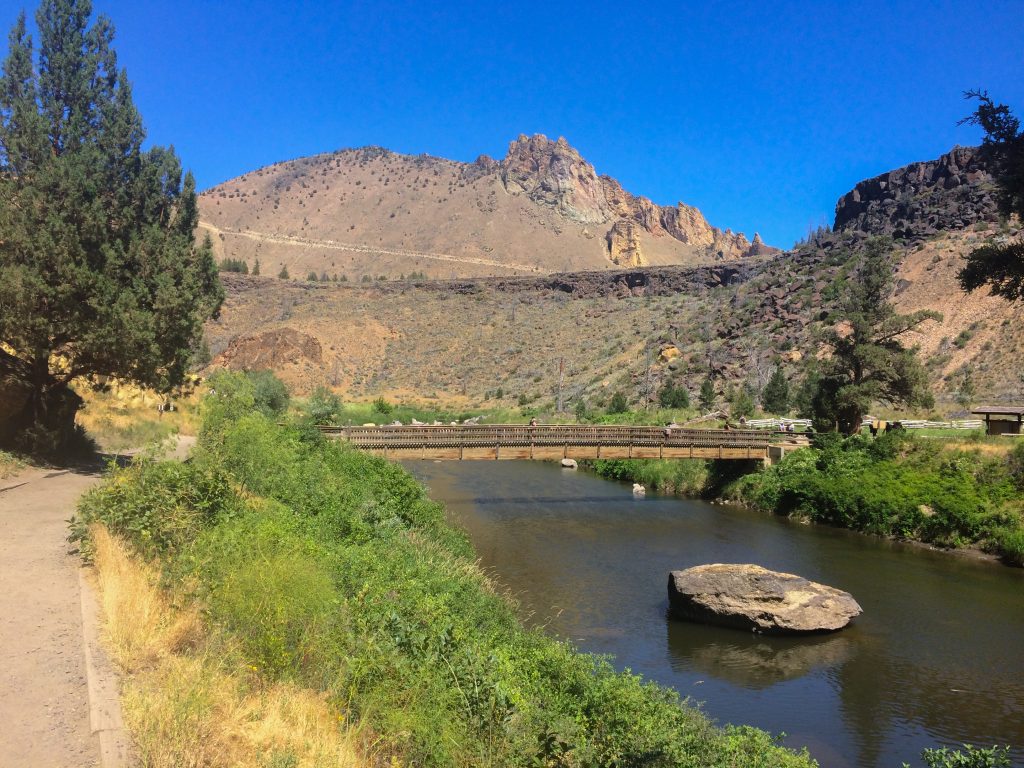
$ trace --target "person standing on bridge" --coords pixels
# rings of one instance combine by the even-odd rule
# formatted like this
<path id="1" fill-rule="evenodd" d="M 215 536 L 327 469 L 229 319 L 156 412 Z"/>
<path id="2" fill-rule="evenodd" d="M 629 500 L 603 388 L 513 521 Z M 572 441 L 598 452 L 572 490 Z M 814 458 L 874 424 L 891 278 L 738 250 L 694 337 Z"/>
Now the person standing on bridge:
<path id="1" fill-rule="evenodd" d="M 538 421 L 536 417 L 532 417 L 529 422 L 529 426 L 534 427 L 538 425 Z"/>

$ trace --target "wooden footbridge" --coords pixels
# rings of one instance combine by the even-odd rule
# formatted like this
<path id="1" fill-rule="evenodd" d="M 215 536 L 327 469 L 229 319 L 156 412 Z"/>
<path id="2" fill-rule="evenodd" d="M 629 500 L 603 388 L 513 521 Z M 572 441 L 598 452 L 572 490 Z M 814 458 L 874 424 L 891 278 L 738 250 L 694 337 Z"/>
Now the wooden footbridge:
<path id="1" fill-rule="evenodd" d="M 323 432 L 365 451 L 395 459 L 476 460 L 538 460 L 620 458 L 647 459 L 715 459 L 777 461 L 788 451 L 809 444 L 804 435 L 753 430 L 705 430 L 645 426 L 523 425 L 455 425 L 449 426 L 403 426 L 319 427 Z"/>

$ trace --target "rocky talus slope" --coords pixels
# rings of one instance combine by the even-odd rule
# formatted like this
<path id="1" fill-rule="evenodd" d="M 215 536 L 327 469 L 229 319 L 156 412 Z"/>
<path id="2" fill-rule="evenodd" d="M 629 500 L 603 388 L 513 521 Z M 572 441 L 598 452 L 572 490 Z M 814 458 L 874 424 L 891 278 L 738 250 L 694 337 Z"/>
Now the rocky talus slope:
<path id="1" fill-rule="evenodd" d="M 251 268 L 258 258 L 263 275 L 277 275 L 283 267 L 293 276 L 305 277 L 310 271 L 357 281 L 364 276 L 396 278 L 413 273 L 438 278 L 541 273 L 672 264 L 699 264 L 741 258 L 762 258 L 777 252 L 759 239 L 710 226 L 698 209 L 688 205 L 662 206 L 630 193 L 609 176 L 600 175 L 563 137 L 556 141 L 537 135 L 516 138 L 501 161 L 484 156 L 469 164 L 424 155 L 409 156 L 374 147 L 336 152 L 276 164 L 238 177 L 206 191 L 200 198 L 202 233 L 212 236 L 218 256 L 246 260 Z"/>

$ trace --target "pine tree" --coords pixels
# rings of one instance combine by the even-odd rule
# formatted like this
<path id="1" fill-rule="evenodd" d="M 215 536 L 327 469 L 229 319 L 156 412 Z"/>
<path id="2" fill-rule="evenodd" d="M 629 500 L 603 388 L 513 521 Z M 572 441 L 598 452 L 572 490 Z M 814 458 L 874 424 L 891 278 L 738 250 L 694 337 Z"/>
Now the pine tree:
<path id="1" fill-rule="evenodd" d="M 254 262 L 253 268 L 251 274 L 254 276 L 260 276 L 260 262 L 257 257 Z"/>
<path id="2" fill-rule="evenodd" d="M 730 400 L 731 416 L 738 418 L 742 417 L 747 418 L 753 415 L 756 406 L 754 396 L 753 387 L 748 383 L 744 383 L 744 385 L 735 390 Z"/>
<path id="3" fill-rule="evenodd" d="M 289 279 L 290 277 L 289 273 L 286 266 L 283 266 L 278 274 L 278 279 Z"/>
<path id="4" fill-rule="evenodd" d="M 975 112 L 961 122 L 979 125 L 985 132 L 982 148 L 983 154 L 990 164 L 997 186 L 997 200 L 1000 212 L 1008 218 L 1014 215 L 1024 219 L 1024 133 L 1019 120 L 1005 104 L 996 104 L 985 91 L 968 91 L 964 97 L 979 101 Z M 993 240 L 969 253 L 964 266 L 957 275 L 962 288 L 968 292 L 987 286 L 992 295 L 1000 296 L 1009 301 L 1024 300 L 1024 236 L 1018 236 L 1014 239 Z"/>
<path id="5" fill-rule="evenodd" d="M 607 409 L 609 414 L 617 414 L 626 413 L 628 410 L 628 404 L 625 396 L 621 391 L 617 391 L 612 396 Z"/>
<path id="6" fill-rule="evenodd" d="M 709 412 L 714 409 L 715 401 L 715 390 L 713 382 L 710 376 L 701 384 L 698 401 L 701 408 L 702 412 Z"/>
<path id="7" fill-rule="evenodd" d="M 38 59 L 22 13 L 12 30 L 0 80 L 0 394 L 7 407 L 0 411 L 0 442 L 41 450 L 61 449 L 73 431 L 74 414 L 82 402 L 68 384 L 77 377 L 113 376 L 164 391 L 182 381 L 207 318 L 217 314 L 223 298 L 209 239 L 197 247 L 193 236 L 198 220 L 195 184 L 171 148 L 142 149 L 144 131 L 125 70 L 118 69 L 110 20 L 100 16 L 90 28 L 91 4 L 86 0 L 46 0 L 36 14 L 39 37 Z"/>
<path id="8" fill-rule="evenodd" d="M 790 393 L 788 380 L 782 370 L 781 366 L 776 366 L 761 395 L 761 401 L 764 411 L 775 415 L 784 416 L 790 411 Z"/>
<path id="9" fill-rule="evenodd" d="M 689 392 L 684 388 L 671 381 L 667 381 L 658 394 L 659 405 L 663 408 L 672 409 L 678 409 L 689 408 L 690 404 Z"/>
<path id="10" fill-rule="evenodd" d="M 913 349 L 904 349 L 899 338 L 927 321 L 940 319 L 942 315 L 928 310 L 898 316 L 889 301 L 894 281 L 890 241 L 882 237 L 868 241 L 855 271 L 848 280 L 834 321 L 835 325 L 825 338 L 832 350 L 832 356 L 824 365 L 813 402 L 814 418 L 818 429 L 835 429 L 852 435 L 860 430 L 863 417 L 874 402 L 896 405 L 931 407 L 933 401 L 926 374 Z"/>

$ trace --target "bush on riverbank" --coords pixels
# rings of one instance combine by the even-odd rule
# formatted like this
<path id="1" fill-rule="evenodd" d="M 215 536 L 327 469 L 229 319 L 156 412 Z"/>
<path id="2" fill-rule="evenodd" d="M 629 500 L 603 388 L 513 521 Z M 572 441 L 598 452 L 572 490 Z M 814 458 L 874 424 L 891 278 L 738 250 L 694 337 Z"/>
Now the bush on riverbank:
<path id="1" fill-rule="evenodd" d="M 599 459 L 592 462 L 591 466 L 598 475 L 622 482 L 635 482 L 662 493 L 696 497 L 704 494 L 710 475 L 707 461 L 699 460 L 673 460 L 669 459 L 649 460 L 619 459 Z"/>
<path id="2" fill-rule="evenodd" d="M 322 439 L 316 431 L 300 426 L 282 427 L 246 407 L 247 384 L 232 375 L 205 401 L 204 425 L 194 460 L 184 465 L 141 463 L 116 471 L 81 502 L 79 526 L 101 521 L 159 567 L 170 590 L 203 606 L 205 619 L 231 638 L 263 684 L 291 683 L 321 691 L 354 722 L 365 723 L 403 759 L 418 765 L 626 766 L 809 766 L 813 760 L 778 747 L 765 732 L 743 727 L 717 728 L 673 692 L 650 683 L 519 624 L 512 607 L 476 565 L 467 538 L 444 523 L 443 511 L 402 468 Z"/>
<path id="3" fill-rule="evenodd" d="M 771 511 L 871 533 L 926 542 L 945 547 L 979 546 L 997 553 L 1012 564 L 1024 565 L 1024 497 L 1014 478 L 1014 458 L 1024 447 L 1019 445 L 1009 458 L 963 448 L 949 450 L 941 441 L 927 440 L 896 431 L 874 439 L 858 436 L 844 439 L 832 434 L 820 435 L 813 447 L 790 454 L 781 463 L 762 472 L 744 476 L 726 488 L 726 496 Z"/>

